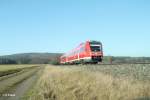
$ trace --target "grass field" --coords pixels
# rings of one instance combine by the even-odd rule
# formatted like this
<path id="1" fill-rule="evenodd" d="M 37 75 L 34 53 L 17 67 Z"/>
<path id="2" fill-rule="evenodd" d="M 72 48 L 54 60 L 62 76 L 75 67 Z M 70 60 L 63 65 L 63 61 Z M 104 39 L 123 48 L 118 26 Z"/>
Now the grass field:
<path id="1" fill-rule="evenodd" d="M 37 65 L 28 64 L 30 65 L 24 64 L 20 64 L 22 65 L 0 65 L 0 72 L 3 71 L 12 70 L 21 68 L 25 68 L 35 66 Z"/>
<path id="2" fill-rule="evenodd" d="M 127 64 L 125 65 L 85 65 L 75 66 L 77 65 L 69 66 L 54 66 L 50 65 L 46 66 L 42 76 L 39 79 L 37 83 L 32 90 L 28 93 L 28 98 L 27 96 L 26 100 L 150 100 L 150 65 Z"/>
<path id="3" fill-rule="evenodd" d="M 15 73 L 22 71 L 24 69 L 30 68 L 35 66 L 39 66 L 37 65 L 0 65 L 0 79 L 1 81 L 1 77 L 4 76 Z"/>

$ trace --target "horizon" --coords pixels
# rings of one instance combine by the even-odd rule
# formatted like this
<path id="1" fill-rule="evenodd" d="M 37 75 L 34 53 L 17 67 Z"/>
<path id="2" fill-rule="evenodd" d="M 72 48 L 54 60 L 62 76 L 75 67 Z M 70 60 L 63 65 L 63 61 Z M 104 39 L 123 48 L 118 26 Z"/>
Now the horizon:
<path id="1" fill-rule="evenodd" d="M 93 0 L 94 1 L 86 0 L 80 0 L 72 1 L 68 0 L 64 1 L 58 0 L 54 1 L 30 0 L 24 0 L 26 1 L 15 0 L 11 1 L 5 0 L 0 1 L 0 13 L 1 11 L 0 22 L 0 56 L 4 55 L 8 55 L 21 53 L 40 52 L 52 52 L 65 53 L 69 51 L 74 48 L 81 43 L 87 40 L 94 40 L 101 41 L 103 45 L 104 56 L 120 56 L 143 57 L 150 57 L 150 49 L 147 44 L 150 43 L 150 28 L 150 1 L 130 0 L 121 1 L 117 0 L 109 0 L 105 1 Z"/>

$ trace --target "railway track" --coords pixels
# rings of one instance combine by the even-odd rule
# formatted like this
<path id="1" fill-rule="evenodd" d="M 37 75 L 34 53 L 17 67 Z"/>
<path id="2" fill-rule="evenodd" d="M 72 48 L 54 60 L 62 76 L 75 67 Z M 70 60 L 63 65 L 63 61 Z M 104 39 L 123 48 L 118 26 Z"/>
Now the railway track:
<path id="1" fill-rule="evenodd" d="M 150 63 L 111 63 L 113 64 L 107 63 L 101 63 L 95 64 L 91 64 L 87 63 L 89 64 L 64 64 L 65 66 L 69 65 L 68 66 L 72 65 L 75 66 L 79 65 L 77 66 L 88 65 L 92 65 L 96 66 L 103 65 L 133 65 L 131 64 L 140 65 L 140 64 L 143 65 L 150 64 Z M 62 64 L 62 66 L 63 66 L 63 65 Z"/>
<path id="2" fill-rule="evenodd" d="M 133 64 L 150 64 L 150 63 L 111 63 L 113 64 L 107 63 L 103 63 L 105 64 L 101 63 L 99 64 L 95 64 L 98 65 L 120 65 Z"/>

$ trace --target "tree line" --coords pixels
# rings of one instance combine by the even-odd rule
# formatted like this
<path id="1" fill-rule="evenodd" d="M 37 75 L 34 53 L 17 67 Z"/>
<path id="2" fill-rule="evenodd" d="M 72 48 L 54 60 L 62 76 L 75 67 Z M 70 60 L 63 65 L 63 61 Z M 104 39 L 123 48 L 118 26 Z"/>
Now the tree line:
<path id="1" fill-rule="evenodd" d="M 120 57 L 110 56 L 106 56 L 103 58 L 103 62 L 106 63 L 150 63 L 150 57 Z"/>
<path id="2" fill-rule="evenodd" d="M 59 54 L 55 53 L 25 53 L 23 54 L 17 54 L 5 56 L 0 56 L 0 64 L 48 64 L 50 63 L 55 64 L 59 63 L 59 57 L 62 55 L 58 53 Z"/>

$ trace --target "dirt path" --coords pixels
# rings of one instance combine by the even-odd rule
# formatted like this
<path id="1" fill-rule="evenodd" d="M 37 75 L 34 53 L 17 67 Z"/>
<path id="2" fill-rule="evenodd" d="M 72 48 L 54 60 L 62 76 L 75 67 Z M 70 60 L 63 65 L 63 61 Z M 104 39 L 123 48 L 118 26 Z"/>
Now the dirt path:
<path id="1" fill-rule="evenodd" d="M 11 88 L 7 91 L 4 92 L 6 93 L 2 93 L 0 97 L 0 100 L 20 100 L 22 96 L 26 93 L 28 89 L 30 89 L 33 84 L 37 78 L 38 77 L 37 74 L 41 68 L 37 68 L 37 70 L 35 71 L 33 71 L 32 75 L 21 82 L 17 84 Z"/>

